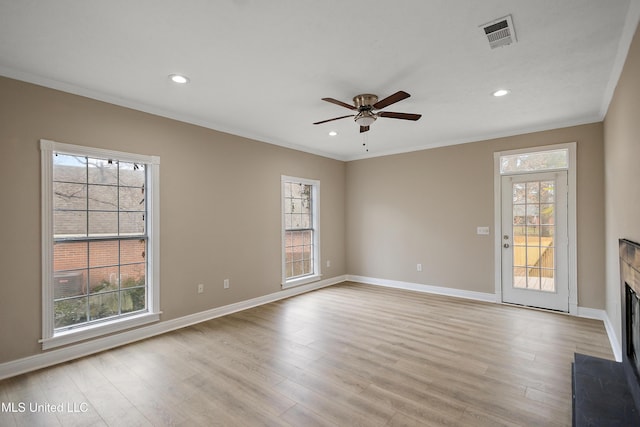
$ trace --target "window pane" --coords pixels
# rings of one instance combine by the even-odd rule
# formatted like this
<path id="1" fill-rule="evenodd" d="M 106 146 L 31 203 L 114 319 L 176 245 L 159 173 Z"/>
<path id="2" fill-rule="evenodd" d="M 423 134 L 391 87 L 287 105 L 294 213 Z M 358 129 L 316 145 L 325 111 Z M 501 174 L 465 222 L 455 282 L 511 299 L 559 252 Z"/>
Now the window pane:
<path id="1" fill-rule="evenodd" d="M 525 194 L 526 184 L 522 183 L 514 183 L 513 186 L 513 204 L 521 204 L 525 203 Z"/>
<path id="2" fill-rule="evenodd" d="M 118 169 L 117 162 L 102 159 L 88 158 L 88 183 L 93 184 L 118 185 Z"/>
<path id="3" fill-rule="evenodd" d="M 527 288 L 530 289 L 540 290 L 540 270 L 537 268 L 532 268 L 528 270 L 527 284 Z"/>
<path id="4" fill-rule="evenodd" d="M 547 247 L 542 249 L 541 260 L 540 264 L 541 268 L 554 269 L 554 248 L 552 247 Z M 552 276 L 546 276 L 549 277 L 554 277 Z"/>
<path id="5" fill-rule="evenodd" d="M 553 279 L 555 270 L 553 269 L 543 269 L 545 268 L 541 269 L 541 277 L 543 278 L 543 284 L 547 284 L 550 282 L 552 283 L 551 281 L 547 280 L 545 281 L 544 279 Z M 548 285 L 547 286 L 543 286 L 543 290 L 552 290 L 554 289 L 549 289 Z"/>
<path id="6" fill-rule="evenodd" d="M 89 217 L 89 235 L 97 237 L 100 236 L 117 236 L 118 232 L 118 212 L 109 212 L 91 211 L 88 213 Z"/>
<path id="7" fill-rule="evenodd" d="M 54 272 L 54 299 L 68 298 L 69 297 L 84 295 L 86 294 L 87 270 L 78 270 L 72 271 Z"/>
<path id="8" fill-rule="evenodd" d="M 53 204 L 53 208 L 57 210 L 87 210 L 87 189 L 85 184 L 70 183 L 62 182 L 53 182 L 53 189 L 54 195 Z"/>
<path id="9" fill-rule="evenodd" d="M 86 322 L 87 320 L 87 298 L 85 297 L 69 299 L 54 302 L 54 322 L 55 328 L 60 328 Z"/>
<path id="10" fill-rule="evenodd" d="M 145 264 L 128 264 L 130 265 L 121 266 L 120 273 L 120 280 L 121 288 L 126 288 L 145 285 L 145 276 L 146 268 Z"/>
<path id="11" fill-rule="evenodd" d="M 119 164 L 120 168 L 119 173 L 119 183 L 121 186 L 140 187 L 144 187 L 145 181 L 145 165 L 143 164 L 120 162 Z"/>
<path id="12" fill-rule="evenodd" d="M 302 203 L 301 199 L 292 199 L 291 204 L 291 212 L 294 213 L 298 214 L 302 212 Z"/>
<path id="13" fill-rule="evenodd" d="M 516 266 L 525 266 L 526 264 L 526 257 L 527 253 L 526 251 L 527 247 L 518 245 L 513 247 L 513 265 Z"/>
<path id="14" fill-rule="evenodd" d="M 285 269 L 285 277 L 287 278 L 291 278 L 293 275 L 293 268 L 292 264 L 288 258 L 287 257 L 288 261 L 286 262 Z"/>
<path id="15" fill-rule="evenodd" d="M 90 320 L 103 319 L 101 318 L 111 317 L 119 314 L 120 292 L 111 292 L 109 293 L 94 295 L 89 297 L 89 302 Z"/>
<path id="16" fill-rule="evenodd" d="M 303 264 L 301 260 L 299 261 L 294 261 L 292 264 L 293 272 L 292 277 L 294 277 L 302 275 L 304 273 Z"/>
<path id="17" fill-rule="evenodd" d="M 95 268 L 89 270 L 89 293 L 92 294 L 118 290 L 119 286 L 119 270 L 118 266 L 111 266 L 109 267 Z"/>
<path id="18" fill-rule="evenodd" d="M 526 184 L 526 199 L 528 203 L 535 203 L 539 202 L 539 182 L 529 182 L 527 183 Z"/>
<path id="19" fill-rule="evenodd" d="M 139 288 L 128 289 L 121 292 L 121 309 L 122 313 L 125 313 L 143 310 L 146 308 L 146 291 L 144 287 L 137 287 Z"/>
<path id="20" fill-rule="evenodd" d="M 88 265 L 88 242 L 59 242 L 54 244 L 53 251 L 53 271 L 86 269 Z"/>
<path id="21" fill-rule="evenodd" d="M 307 230 L 307 231 L 302 232 L 303 238 L 303 244 L 308 245 L 310 246 L 312 243 L 312 232 L 311 230 Z"/>
<path id="22" fill-rule="evenodd" d="M 540 223 L 542 224 L 549 225 L 553 225 L 554 223 L 555 216 L 554 215 L 554 211 L 555 205 L 553 204 L 544 204 L 540 206 L 540 213 L 541 211 L 540 219 Z"/>
<path id="23" fill-rule="evenodd" d="M 519 172 L 541 171 L 545 170 L 562 169 L 568 169 L 568 149 L 553 150 L 500 156 L 500 174 Z"/>
<path id="24" fill-rule="evenodd" d="M 513 287 L 516 288 L 526 288 L 526 268 L 520 267 L 514 267 L 513 272 Z"/>
<path id="25" fill-rule="evenodd" d="M 120 243 L 120 263 L 123 264 L 140 263 L 144 263 L 146 255 L 146 242 L 143 238 L 139 240 L 122 240 Z"/>
<path id="26" fill-rule="evenodd" d="M 88 206 L 89 210 L 95 210 L 118 211 L 118 188 L 113 186 L 93 185 L 88 185 L 88 196 L 89 202 Z"/>
<path id="27" fill-rule="evenodd" d="M 54 237 L 70 237 L 87 236 L 87 213 L 83 211 L 53 211 L 53 217 Z"/>
<path id="28" fill-rule="evenodd" d="M 528 246 L 527 249 L 527 266 L 532 267 L 537 267 L 539 266 L 540 256 L 540 248 L 536 246 Z"/>
<path id="29" fill-rule="evenodd" d="M 542 203 L 553 203 L 555 200 L 555 181 L 544 181 L 540 183 L 540 199 Z"/>
<path id="30" fill-rule="evenodd" d="M 108 241 L 94 241 L 89 243 L 89 263 L 90 267 L 119 265 L 119 255 L 118 240 L 110 240 Z"/>
<path id="31" fill-rule="evenodd" d="M 302 214 L 300 220 L 301 218 L 301 228 L 309 228 L 312 226 L 311 219 L 311 215 L 309 214 Z"/>
<path id="32" fill-rule="evenodd" d="M 139 188 L 121 187 L 119 190 L 119 209 L 125 211 L 145 211 L 144 194 L 143 189 Z"/>
<path id="33" fill-rule="evenodd" d="M 145 217 L 144 213 L 138 212 L 122 212 L 119 214 L 120 220 L 120 235 L 143 235 L 145 232 Z"/>
<path id="34" fill-rule="evenodd" d="M 311 210 L 311 203 L 309 199 L 308 198 L 302 200 L 302 204 L 301 213 L 305 214 L 310 216 Z"/>
<path id="35" fill-rule="evenodd" d="M 542 226 L 541 229 L 541 236 L 546 237 L 553 237 L 554 235 L 554 231 L 555 227 L 553 226 Z"/>
<path id="36" fill-rule="evenodd" d="M 59 181 L 81 183 L 85 183 L 87 178 L 87 174 L 86 157 L 78 156 L 73 156 L 61 154 L 55 154 L 53 157 L 53 181 Z"/>

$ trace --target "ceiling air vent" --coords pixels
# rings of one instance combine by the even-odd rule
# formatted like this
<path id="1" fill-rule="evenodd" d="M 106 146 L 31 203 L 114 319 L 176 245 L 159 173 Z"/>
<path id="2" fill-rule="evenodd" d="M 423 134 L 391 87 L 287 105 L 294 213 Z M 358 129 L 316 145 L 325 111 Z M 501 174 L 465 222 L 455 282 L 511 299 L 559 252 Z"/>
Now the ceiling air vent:
<path id="1" fill-rule="evenodd" d="M 512 20 L 511 15 L 508 15 L 504 17 L 490 22 L 481 26 L 482 29 L 487 38 L 491 48 L 493 49 L 501 46 L 505 46 L 517 42 L 515 31 Z"/>

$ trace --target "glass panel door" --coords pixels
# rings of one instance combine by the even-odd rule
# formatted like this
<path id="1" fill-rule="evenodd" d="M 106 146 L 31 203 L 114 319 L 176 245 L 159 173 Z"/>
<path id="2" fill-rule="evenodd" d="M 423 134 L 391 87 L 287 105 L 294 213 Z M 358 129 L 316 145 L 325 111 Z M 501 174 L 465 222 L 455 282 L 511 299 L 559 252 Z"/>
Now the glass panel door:
<path id="1" fill-rule="evenodd" d="M 502 184 L 503 224 L 502 228 L 503 290 L 503 301 L 525 305 L 564 311 L 568 311 L 567 237 L 566 171 L 557 172 L 504 176 Z"/>

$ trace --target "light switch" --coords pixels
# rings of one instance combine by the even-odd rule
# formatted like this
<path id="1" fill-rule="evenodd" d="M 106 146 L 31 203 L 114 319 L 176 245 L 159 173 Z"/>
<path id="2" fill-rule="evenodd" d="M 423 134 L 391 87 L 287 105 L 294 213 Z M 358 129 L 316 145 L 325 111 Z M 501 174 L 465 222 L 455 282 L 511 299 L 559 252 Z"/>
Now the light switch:
<path id="1" fill-rule="evenodd" d="M 490 233 L 490 228 L 488 227 L 477 227 L 477 235 L 489 235 Z"/>

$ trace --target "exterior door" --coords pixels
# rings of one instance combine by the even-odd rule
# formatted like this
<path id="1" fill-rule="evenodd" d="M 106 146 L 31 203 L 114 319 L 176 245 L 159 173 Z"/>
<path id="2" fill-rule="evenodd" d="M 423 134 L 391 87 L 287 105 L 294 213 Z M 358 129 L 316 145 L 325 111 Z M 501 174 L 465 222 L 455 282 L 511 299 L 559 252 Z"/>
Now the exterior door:
<path id="1" fill-rule="evenodd" d="M 502 176 L 502 184 L 502 298 L 504 302 L 568 312 L 569 308 L 567 209 L 567 171 L 562 171 Z"/>

